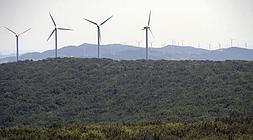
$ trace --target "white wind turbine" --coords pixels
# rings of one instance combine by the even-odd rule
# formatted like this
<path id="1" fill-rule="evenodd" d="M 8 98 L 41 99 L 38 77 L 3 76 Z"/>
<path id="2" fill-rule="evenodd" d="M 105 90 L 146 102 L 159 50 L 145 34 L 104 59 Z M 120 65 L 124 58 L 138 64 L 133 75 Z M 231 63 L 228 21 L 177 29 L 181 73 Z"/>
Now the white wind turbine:
<path id="1" fill-rule="evenodd" d="M 5 28 L 9 31 L 15 35 L 16 39 L 16 60 L 18 63 L 19 59 L 19 36 L 29 31 L 30 30 L 32 29 L 30 28 L 19 34 L 18 34 L 12 30 L 6 27 L 3 28 Z"/>
<path id="2" fill-rule="evenodd" d="M 49 13 L 50 16 L 54 25 L 54 29 L 47 40 L 48 41 L 54 33 L 55 35 L 55 57 L 56 59 L 58 55 L 58 51 L 57 53 L 58 50 L 57 37 L 57 31 L 60 30 L 71 30 L 73 29 L 62 28 L 58 28 L 55 21 L 54 20 L 51 14 Z"/>
<path id="3" fill-rule="evenodd" d="M 141 29 L 146 31 L 146 60 L 148 60 L 149 59 L 148 54 L 148 43 L 149 45 L 148 36 L 149 31 L 152 35 L 153 37 L 153 34 L 150 28 L 151 12 L 151 10 L 149 14 L 148 25 L 144 27 L 142 28 L 144 29 Z"/>
<path id="4" fill-rule="evenodd" d="M 97 33 L 98 31 L 97 35 L 98 37 L 97 38 L 98 42 L 97 47 L 98 45 L 98 58 L 100 58 L 100 50 L 101 36 L 101 29 L 100 29 L 102 25 L 106 23 L 107 21 L 113 17 L 114 16 L 112 16 L 108 18 L 100 24 L 97 23 L 85 18 L 84 19 L 89 22 L 97 26 Z"/>

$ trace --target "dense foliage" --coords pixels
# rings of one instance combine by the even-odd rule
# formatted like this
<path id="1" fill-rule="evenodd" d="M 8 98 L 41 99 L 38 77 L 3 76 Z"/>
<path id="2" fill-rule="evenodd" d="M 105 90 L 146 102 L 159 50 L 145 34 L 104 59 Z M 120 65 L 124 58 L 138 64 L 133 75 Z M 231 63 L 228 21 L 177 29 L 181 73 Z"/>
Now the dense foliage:
<path id="1" fill-rule="evenodd" d="M 108 59 L 96 59 L 58 58 L 39 61 L 24 61 L 16 63 L 8 63 L 0 65 L 0 122 L 1 126 L 23 124 L 36 124 L 40 125 L 53 124 L 91 123 L 132 122 L 147 122 L 160 120 L 165 121 L 190 120 L 204 120 L 212 118 L 226 118 L 253 117 L 253 61 L 224 61 L 220 62 L 206 61 L 146 61 L 142 60 L 134 61 L 116 61 Z"/>
<path id="2" fill-rule="evenodd" d="M 159 123 L 137 124 L 116 124 L 98 125 L 90 124 L 86 125 L 82 124 L 76 125 L 69 125 L 61 126 L 57 125 L 45 127 L 18 126 L 12 127 L 4 127 L 0 128 L 0 139 L 6 139 L 45 140 L 49 139 L 54 140 L 62 139 L 69 140 L 77 140 L 81 139 L 86 140 L 94 140 L 92 139 L 101 140 L 125 140 L 123 139 L 132 140 L 189 140 L 195 139 L 210 140 L 248 140 L 253 139 L 253 119 L 228 120 L 224 119 L 226 120 L 202 121 L 183 123 Z"/>

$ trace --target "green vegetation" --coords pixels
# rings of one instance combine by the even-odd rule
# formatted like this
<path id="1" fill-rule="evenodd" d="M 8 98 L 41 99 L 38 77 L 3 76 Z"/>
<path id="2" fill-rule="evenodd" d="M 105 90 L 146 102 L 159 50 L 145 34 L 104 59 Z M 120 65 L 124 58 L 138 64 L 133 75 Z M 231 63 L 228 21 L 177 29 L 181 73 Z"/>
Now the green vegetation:
<path id="1" fill-rule="evenodd" d="M 147 61 L 142 60 L 134 61 L 117 61 L 106 59 L 89 59 L 67 58 L 61 58 L 38 61 L 26 61 L 15 63 L 0 64 L 0 122 L 1 126 L 31 125 L 39 125 L 93 123 L 101 123 L 105 124 L 112 123 L 141 123 L 157 121 L 167 122 L 203 120 L 219 118 L 232 118 L 253 117 L 253 61 L 225 61 L 221 62 L 205 61 Z M 33 131 L 46 132 L 51 128 L 39 128 Z M 147 128 L 153 130 L 157 125 L 148 125 Z M 165 132 L 171 125 L 162 125 Z M 57 134 L 61 132 L 66 127 L 57 129 Z M 12 127 L 7 130 L 19 130 L 19 128 Z M 104 136 L 104 131 L 95 135 Z M 21 130 L 29 129 L 29 127 L 22 127 Z M 187 129 L 178 125 L 179 129 Z M 142 135 L 137 132 L 132 132 L 137 135 Z M 65 129 L 71 129 L 70 125 Z M 196 123 L 188 125 L 199 125 Z M 100 127 L 110 127 L 106 125 Z M 129 133 L 133 130 L 129 128 Z"/>
<path id="2" fill-rule="evenodd" d="M 0 128 L 0 139 L 18 139 L 45 140 L 49 139 L 56 140 L 60 139 L 71 140 L 77 140 L 81 139 L 86 140 L 91 140 L 95 139 L 102 140 L 121 140 L 125 139 L 130 140 L 180 140 L 178 139 L 187 140 L 197 139 L 208 140 L 240 140 L 253 139 L 253 119 L 242 119 L 238 120 L 222 119 L 224 120 L 205 121 L 201 121 L 185 123 L 159 123 L 137 124 L 113 124 L 95 125 L 91 124 L 85 125 L 69 125 L 61 126 L 53 125 L 55 126 L 42 127 L 20 126 Z"/>

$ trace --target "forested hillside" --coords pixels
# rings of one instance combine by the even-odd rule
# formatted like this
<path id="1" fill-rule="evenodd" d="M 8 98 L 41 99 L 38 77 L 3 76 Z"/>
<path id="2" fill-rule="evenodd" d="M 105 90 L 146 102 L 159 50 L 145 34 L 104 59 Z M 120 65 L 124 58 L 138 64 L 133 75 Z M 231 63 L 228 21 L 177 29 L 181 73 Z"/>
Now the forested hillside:
<path id="1" fill-rule="evenodd" d="M 45 125 L 49 124 L 98 123 L 125 122 L 148 122 L 152 121 L 203 120 L 215 118 L 224 118 L 228 117 L 232 118 L 253 117 L 253 61 L 224 61 L 220 62 L 206 61 L 146 61 L 142 60 L 134 61 L 116 61 L 108 59 L 94 59 L 61 58 L 57 59 L 50 59 L 33 62 L 34 61 L 26 61 L 15 63 L 0 64 L 0 125 L 33 124 Z"/>

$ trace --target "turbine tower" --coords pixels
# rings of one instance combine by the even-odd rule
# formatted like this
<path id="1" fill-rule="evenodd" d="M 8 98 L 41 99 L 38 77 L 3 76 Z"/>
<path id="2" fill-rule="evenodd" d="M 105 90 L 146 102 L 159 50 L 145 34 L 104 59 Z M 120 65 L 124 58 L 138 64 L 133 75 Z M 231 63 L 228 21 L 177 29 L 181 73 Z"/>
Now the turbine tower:
<path id="1" fill-rule="evenodd" d="M 151 10 L 149 14 L 148 25 L 144 27 L 142 28 L 144 29 L 141 29 L 146 31 L 146 60 L 148 60 L 148 43 L 149 45 L 148 36 L 148 32 L 150 32 L 153 37 L 153 34 L 150 28 L 151 12 Z"/>
<path id="2" fill-rule="evenodd" d="M 19 36 L 29 31 L 30 30 L 32 29 L 30 28 L 19 34 L 18 34 L 12 30 L 6 27 L 3 28 L 5 28 L 9 31 L 15 35 L 16 39 L 16 60 L 18 63 L 19 59 Z"/>
<path id="3" fill-rule="evenodd" d="M 73 29 L 62 28 L 58 28 L 55 21 L 54 20 L 50 12 L 49 14 L 50 16 L 54 25 L 54 29 L 47 40 L 48 41 L 54 33 L 55 35 L 55 58 L 59 57 L 58 56 L 57 47 L 58 47 L 57 40 L 57 31 L 60 30 L 71 30 Z"/>
<path id="4" fill-rule="evenodd" d="M 85 18 L 84 19 L 89 22 L 97 26 L 97 30 L 98 42 L 97 47 L 98 45 L 98 58 L 100 58 L 100 48 L 101 38 L 101 34 L 100 27 L 113 17 L 114 16 L 112 16 L 108 18 L 100 24 L 97 23 Z"/>

